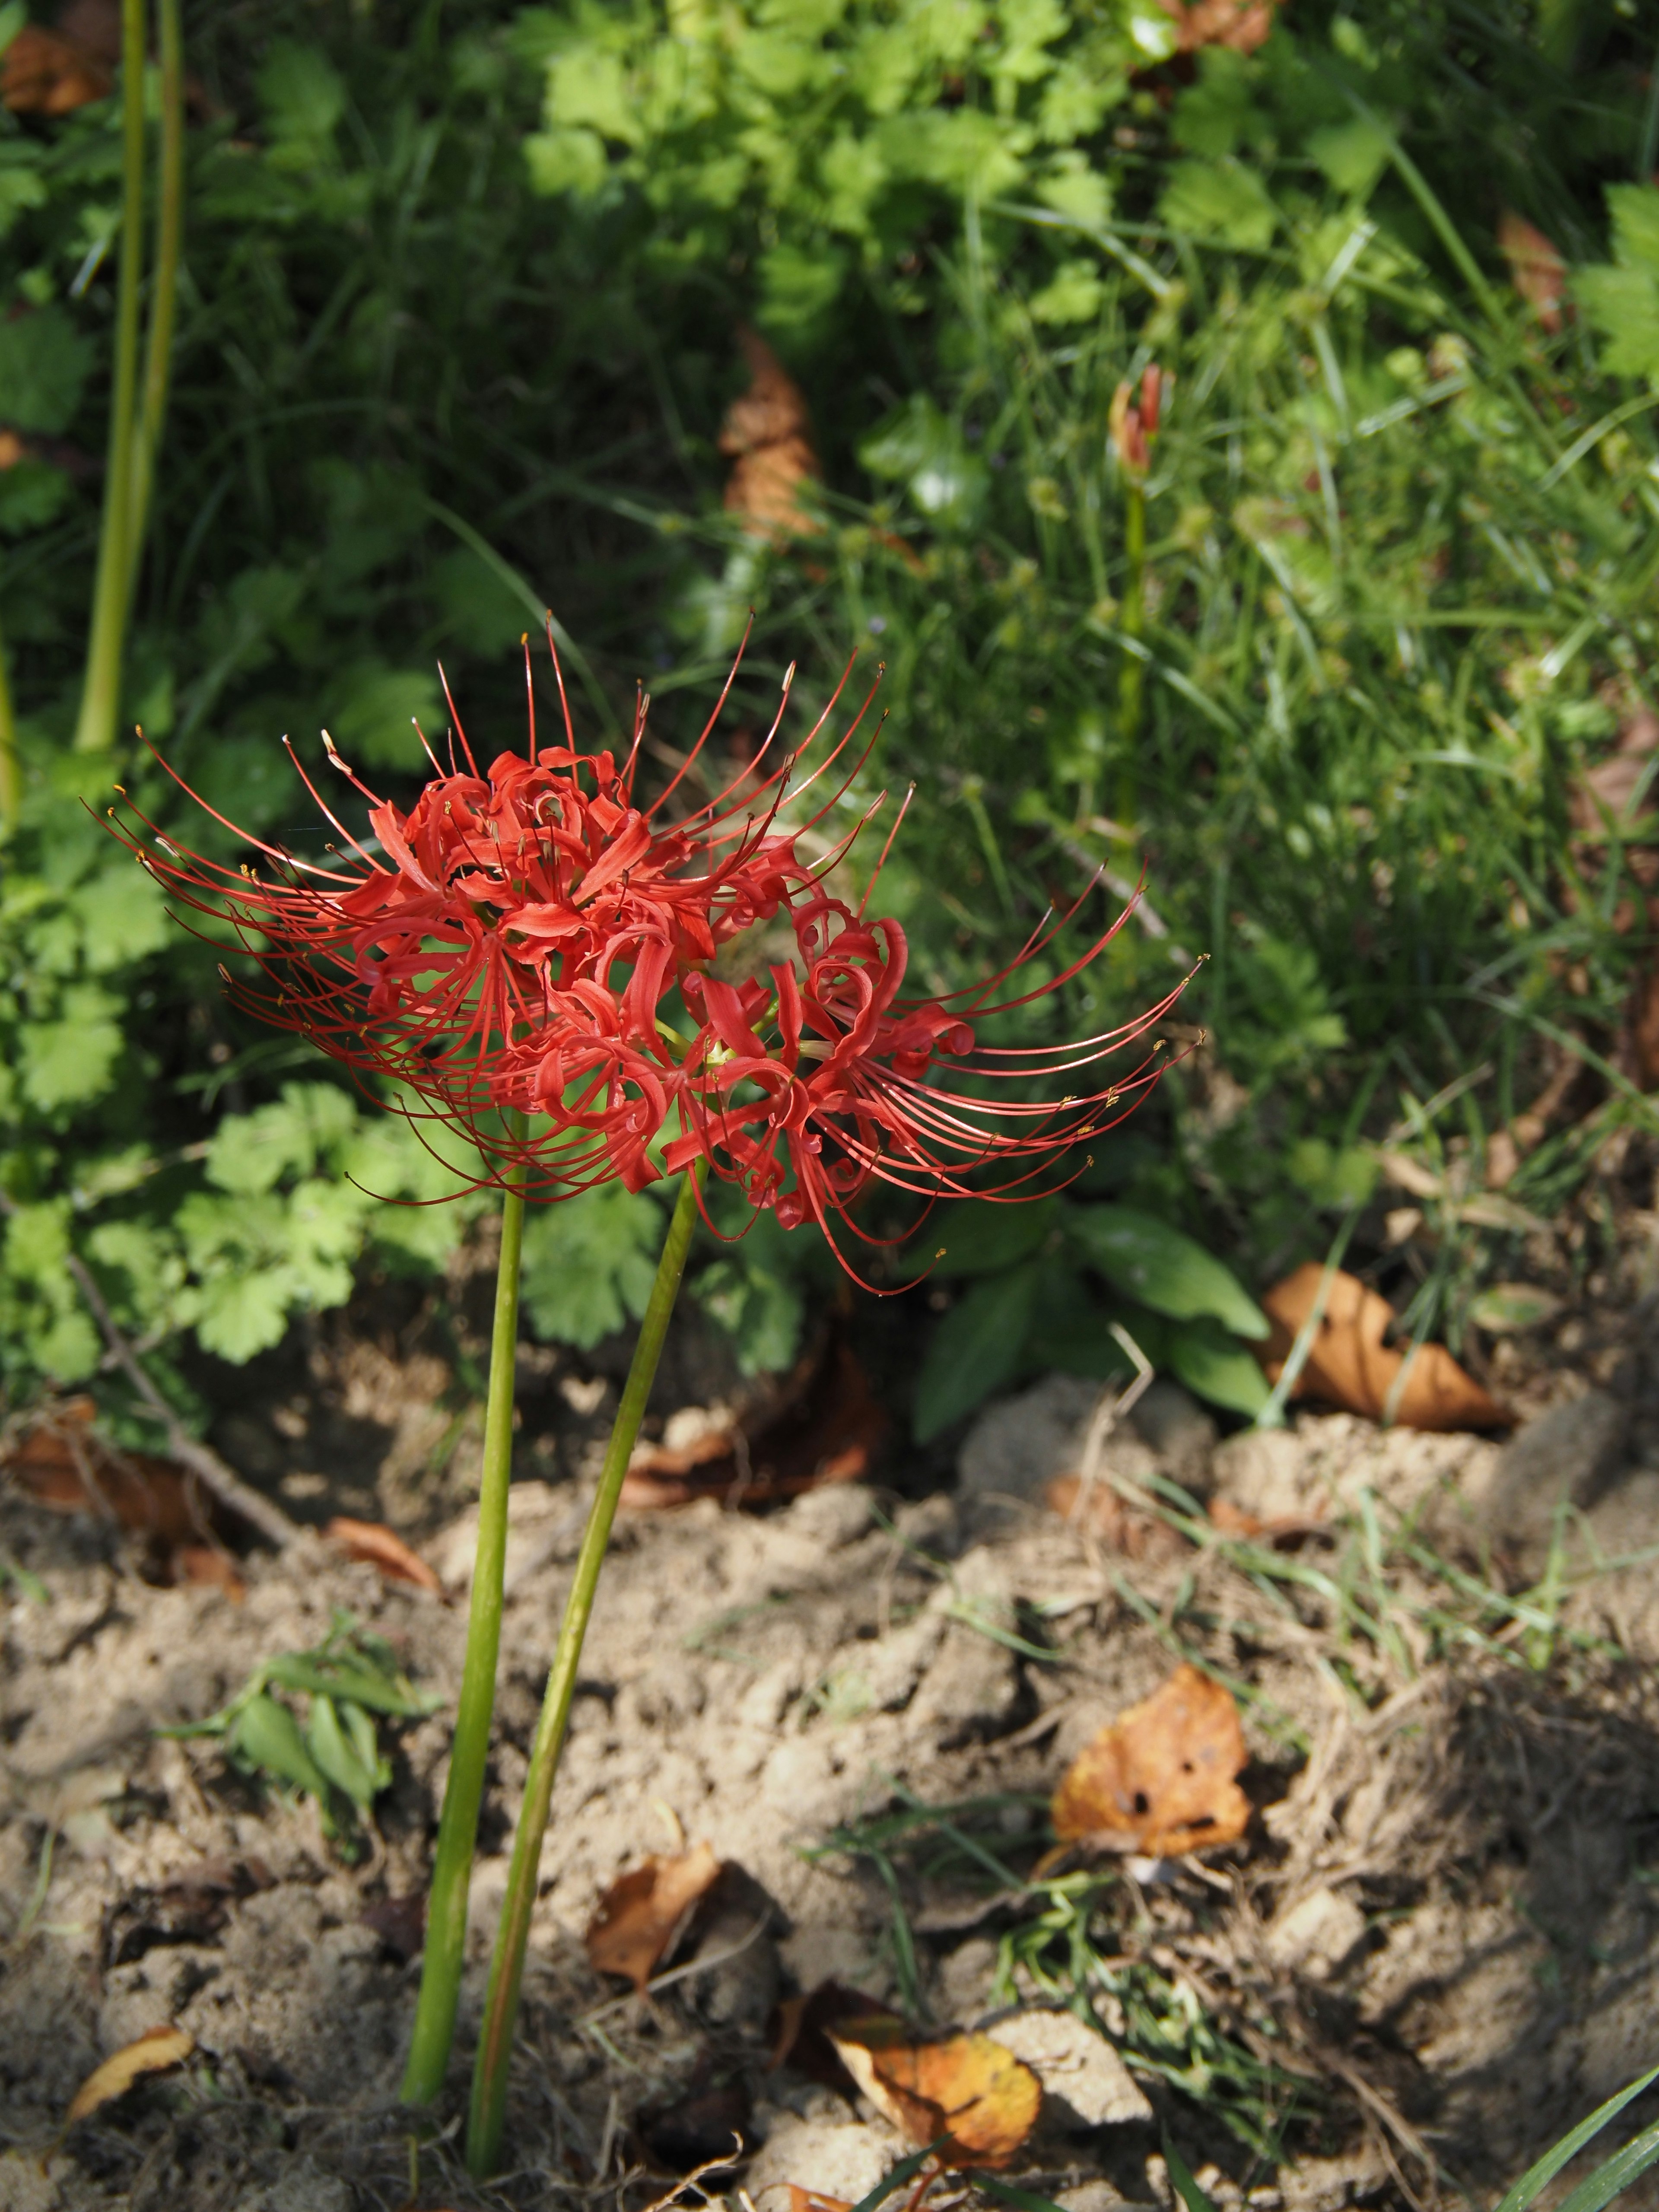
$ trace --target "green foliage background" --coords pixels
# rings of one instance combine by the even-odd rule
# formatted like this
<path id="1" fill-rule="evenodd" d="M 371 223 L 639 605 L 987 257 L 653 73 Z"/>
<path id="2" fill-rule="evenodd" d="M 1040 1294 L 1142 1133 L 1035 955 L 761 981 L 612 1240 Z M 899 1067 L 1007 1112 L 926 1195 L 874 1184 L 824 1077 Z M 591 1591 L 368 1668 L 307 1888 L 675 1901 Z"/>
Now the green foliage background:
<path id="1" fill-rule="evenodd" d="M 434 662 L 443 655 L 476 744 L 516 742 L 523 713 L 516 640 L 544 603 L 565 627 L 588 731 L 614 731 L 642 674 L 668 743 L 693 727 L 753 605 L 760 612 L 736 717 L 760 714 L 790 659 L 819 701 L 854 643 L 884 657 L 889 726 L 853 805 L 914 777 L 919 798 L 884 884 L 931 988 L 994 968 L 1097 867 L 1138 872 L 1107 817 L 1132 785 L 1152 917 L 1035 1023 L 1109 1024 L 1207 955 L 1182 1012 L 1214 1040 L 1139 1136 L 1103 1150 L 1081 1203 L 1152 1217 L 1256 1283 L 1327 1243 L 1375 1182 L 1370 1139 L 1397 1122 L 1433 1164 L 1478 1170 L 1489 1133 L 1522 1103 L 1541 1045 L 1568 1033 L 1607 1071 L 1600 1115 L 1528 1158 L 1510 1202 L 1547 1212 L 1619 1125 L 1652 1117 L 1618 1059 L 1627 991 L 1648 951 L 1622 848 L 1572 844 L 1571 787 L 1650 692 L 1658 533 L 1659 100 L 1638 29 L 1616 6 L 1298 5 L 1258 53 L 1175 54 L 1172 19 L 1151 0 L 630 0 L 627 6 L 298 5 L 186 11 L 195 103 L 175 386 L 131 651 L 125 712 L 211 805 L 303 851 L 323 835 L 276 743 L 327 726 L 399 797 L 419 775 L 408 717 L 443 723 Z M 216 947 L 183 939 L 96 818 L 117 776 L 173 834 L 222 855 L 236 849 L 129 743 L 114 761 L 70 752 L 96 530 L 119 187 L 116 102 L 0 124 L 0 422 L 27 449 L 0 477 L 0 619 L 26 793 L 0 859 L 0 1347 L 9 1394 L 92 1374 L 100 1346 L 63 1267 L 71 1244 L 155 1358 L 186 1334 L 231 1360 L 275 1343 L 295 1311 L 339 1304 L 362 1264 L 431 1269 L 480 1201 L 392 1208 L 368 1196 L 438 1197 L 445 1175 L 399 1121 L 357 1102 L 297 1044 L 248 1030 L 219 998 Z M 720 417 L 740 383 L 738 319 L 764 328 L 805 389 L 825 461 L 819 533 L 787 548 L 753 539 L 720 513 Z M 653 1204 L 606 1193 L 538 1216 L 527 1240 L 526 1313 L 543 1333 L 587 1346 L 638 1311 L 658 1228 Z M 770 1224 L 704 1264 L 701 1291 L 756 1366 L 785 1364 L 822 1258 Z M 1178 380 L 1150 481 L 1147 630 L 1125 637 L 1123 489 L 1105 434 L 1112 390 L 1155 356 Z M 1064 1291 L 1027 1299 L 1011 1370 L 1051 1363 L 1085 1315 L 1097 1359 L 1115 1289 L 1066 1229 Z M 1575 264 L 1553 333 L 1513 293 L 1494 237 L 1506 207 L 1541 227 Z M 1409 1318 L 1446 1327 L 1508 1255 L 1503 1226 L 1450 1237 Z M 1134 653 L 1146 678 L 1139 737 L 1120 726 L 1121 672 Z"/>

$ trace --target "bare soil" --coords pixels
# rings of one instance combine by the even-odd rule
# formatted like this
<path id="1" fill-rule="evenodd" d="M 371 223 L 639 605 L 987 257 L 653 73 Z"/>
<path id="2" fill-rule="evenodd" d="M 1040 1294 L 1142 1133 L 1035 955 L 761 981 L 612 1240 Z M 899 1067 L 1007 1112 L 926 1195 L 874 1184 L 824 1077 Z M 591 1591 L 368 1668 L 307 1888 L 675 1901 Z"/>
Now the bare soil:
<path id="1" fill-rule="evenodd" d="M 454 1347 L 359 1311 L 255 1375 L 216 1441 L 299 1515 L 383 1517 L 419 1543 L 447 1584 L 441 1601 L 344 1560 L 319 1539 L 242 1562 L 246 1592 L 152 1585 L 118 1528 L 0 1492 L 0 1555 L 39 1582 L 6 1586 L 0 1710 L 0 2212 L 350 2212 L 366 2207 L 647 2205 L 743 2130 L 748 2162 L 705 2185 L 746 2191 L 759 2212 L 788 2212 L 787 2183 L 856 2198 L 899 2148 L 871 2110 L 769 2062 L 778 2002 L 833 1977 L 945 2027 L 1085 1999 L 1145 2091 L 1152 2116 L 1088 2125 L 1057 2098 L 1010 2178 L 1079 2212 L 1170 2203 L 1166 2131 L 1224 2212 L 1480 2202 L 1659 2053 L 1659 1584 L 1639 1554 L 1659 1534 L 1650 1383 L 1638 1356 L 1550 1370 L 1516 1443 L 1385 1434 L 1348 1416 L 1304 1414 L 1279 1436 L 1231 1437 L 1164 1385 L 1109 1443 L 1106 1474 L 1122 1510 L 1094 1531 L 1043 1504 L 1043 1484 L 1075 1461 L 1094 1390 L 1056 1376 L 981 1416 L 951 1471 L 894 1450 L 875 1484 L 824 1487 L 764 1516 L 700 1505 L 623 1519 L 605 1575 L 545 1850 L 508 2125 L 514 2170 L 480 2192 L 455 2155 L 476 2011 L 544 1674 L 615 1387 L 605 1364 L 528 1353 L 495 1738 L 473 1896 L 473 1956 L 441 2131 L 421 2142 L 396 2100 L 465 1626 L 476 1417 L 453 1399 Z M 1091 1735 L 1187 1656 L 1212 1668 L 1242 1698 L 1256 1816 L 1241 1844 L 1200 1862 L 1122 1861 L 1080 1913 L 985 1870 L 1032 1871 L 1048 1792 Z M 219 1706 L 263 1657 L 318 1643 L 341 1609 L 387 1637 L 443 1711 L 386 1732 L 395 1776 L 356 1864 L 323 1836 L 315 1809 L 230 1771 L 215 1746 L 152 1733 Z M 600 1893 L 630 1862 L 708 1840 L 728 1868 L 653 1994 L 639 1997 L 591 1970 L 580 1941 Z M 166 2021 L 195 2037 L 191 2061 L 64 2133 L 70 2097 L 101 2057 Z M 1186 1540 L 1146 1507 L 1154 1477 L 1270 1525 L 1256 1546 Z M 706 1344 L 682 1337 L 665 1401 L 688 1409 L 738 1387 Z M 936 1826 L 876 1855 L 858 1825 L 914 1807 L 951 1808 L 979 1858 Z M 1632 2106 L 1596 2154 L 1659 2114 L 1651 2097 Z"/>

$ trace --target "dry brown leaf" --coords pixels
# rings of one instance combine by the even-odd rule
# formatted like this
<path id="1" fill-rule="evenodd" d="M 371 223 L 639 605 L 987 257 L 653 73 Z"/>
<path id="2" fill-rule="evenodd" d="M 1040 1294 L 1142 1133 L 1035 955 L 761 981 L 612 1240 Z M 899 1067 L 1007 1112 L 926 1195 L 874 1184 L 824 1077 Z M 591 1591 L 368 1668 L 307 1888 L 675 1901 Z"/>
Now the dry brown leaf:
<path id="1" fill-rule="evenodd" d="M 822 477 L 805 397 L 764 339 L 748 326 L 739 326 L 737 335 L 750 370 L 751 384 L 728 408 L 719 439 L 720 450 L 734 459 L 724 495 L 726 510 L 741 515 L 757 533 L 775 538 L 817 534 L 822 523 L 801 507 L 798 496 L 802 483 Z"/>
<path id="2" fill-rule="evenodd" d="M 717 1879 L 722 1863 L 706 1841 L 681 1856 L 651 1856 L 612 1883 L 603 1896 L 585 1937 L 589 1960 L 597 1971 L 623 1976 L 642 1993 L 659 1962 L 666 1955 L 693 1909 Z"/>
<path id="3" fill-rule="evenodd" d="M 1332 1272 L 1319 1328 L 1292 1396 L 1307 1395 L 1376 1420 L 1390 1409 L 1398 1426 L 1436 1431 L 1476 1430 L 1502 1425 L 1507 1418 L 1503 1409 L 1440 1345 L 1419 1346 L 1397 1390 L 1407 1354 L 1385 1344 L 1383 1336 L 1396 1317 L 1388 1302 L 1344 1270 Z M 1269 1380 L 1276 1382 L 1296 1338 L 1313 1311 L 1327 1273 L 1320 1262 L 1310 1261 L 1268 1291 L 1261 1301 L 1273 1326 L 1260 1355 Z"/>
<path id="4" fill-rule="evenodd" d="M 1205 46 L 1218 45 L 1247 54 L 1259 48 L 1271 33 L 1275 20 L 1277 0 L 1160 0 L 1160 4 L 1176 26 L 1178 52 L 1188 54 Z"/>
<path id="5" fill-rule="evenodd" d="M 727 1507 L 756 1507 L 831 1484 L 859 1480 L 868 1474 L 887 1430 L 887 1417 L 872 1394 L 862 1366 L 843 1339 L 836 1334 L 806 1352 L 778 1395 L 739 1422 L 712 1428 L 682 1449 L 647 1443 L 635 1448 L 621 1493 L 621 1503 L 631 1510 L 662 1509 L 713 1496 Z"/>
<path id="6" fill-rule="evenodd" d="M 1075 1525 L 1080 1525 L 1109 1547 L 1131 1559 L 1157 1560 L 1174 1559 L 1191 1547 L 1180 1532 L 1156 1515 L 1134 1510 L 1118 1496 L 1109 1480 L 1097 1480 L 1087 1500 L 1079 1505 L 1082 1476 L 1074 1471 L 1056 1475 L 1045 1487 L 1044 1498 L 1050 1510 Z"/>
<path id="7" fill-rule="evenodd" d="M 987 2035 L 964 2032 L 929 2042 L 915 2042 L 902 2022 L 887 2014 L 847 2024 L 830 2038 L 860 2090 L 895 2126 L 918 2145 L 937 2145 L 941 2163 L 957 2167 L 997 2167 L 1009 2164 L 1030 2135 L 1042 2108 L 1042 2087 L 1035 2071 Z"/>
<path id="8" fill-rule="evenodd" d="M 83 2081 L 70 2104 L 64 2124 L 72 2125 L 127 2092 L 143 2075 L 169 2069 L 181 2063 L 195 2048 L 194 2039 L 186 2030 L 173 2026 L 159 2026 L 148 2030 L 106 2059 Z"/>
<path id="9" fill-rule="evenodd" d="M 1237 1839 L 1248 1824 L 1250 1803 L 1235 1778 L 1248 1759 L 1237 1707 L 1230 1692 L 1190 1665 L 1183 1664 L 1148 1698 L 1126 1711 L 1098 1734 L 1067 1771 L 1054 1796 L 1051 1816 L 1061 1844 L 1087 1840 L 1097 1846 L 1168 1857 Z"/>
<path id="10" fill-rule="evenodd" d="M 790 2212 L 852 2212 L 852 2200 L 844 2200 L 791 2183 L 787 2185 Z"/>
<path id="11" fill-rule="evenodd" d="M 433 1568 L 386 1525 L 337 1516 L 330 1520 L 324 1531 L 326 1539 L 343 1550 L 351 1559 L 375 1566 L 389 1579 L 407 1583 L 435 1594 L 441 1593 L 441 1582 Z"/>
<path id="12" fill-rule="evenodd" d="M 1497 235 L 1499 249 L 1508 264 L 1515 289 L 1533 309 L 1546 330 L 1554 334 L 1561 329 L 1565 294 L 1565 263 L 1553 242 L 1536 227 L 1510 210 L 1500 215 Z"/>
<path id="13" fill-rule="evenodd" d="M 78 41 L 35 25 L 25 25 L 10 42 L 0 61 L 0 100 L 11 112 L 62 117 L 82 106 L 108 97 L 113 87 L 111 70 Z"/>
<path id="14" fill-rule="evenodd" d="M 170 1558 L 171 1575 L 173 1583 L 220 1588 L 234 1602 L 240 1603 L 246 1595 L 246 1585 L 240 1574 L 234 1557 L 218 1545 L 205 1543 L 185 1543 L 175 1546 Z"/>

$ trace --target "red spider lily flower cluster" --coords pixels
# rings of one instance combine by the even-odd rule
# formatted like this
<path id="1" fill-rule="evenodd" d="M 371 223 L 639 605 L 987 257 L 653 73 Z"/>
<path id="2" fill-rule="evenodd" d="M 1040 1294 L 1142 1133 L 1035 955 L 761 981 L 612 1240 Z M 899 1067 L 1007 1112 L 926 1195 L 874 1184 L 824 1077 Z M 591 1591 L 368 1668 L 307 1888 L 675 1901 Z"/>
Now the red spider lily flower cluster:
<path id="1" fill-rule="evenodd" d="M 901 927 L 830 895 L 822 880 L 847 854 L 851 836 L 807 860 L 801 850 L 868 760 L 869 746 L 847 762 L 871 698 L 815 767 L 806 758 L 837 707 L 846 677 L 799 749 L 770 765 L 793 677 L 760 751 L 738 777 L 703 805 L 674 814 L 730 692 L 735 665 L 708 725 L 664 790 L 643 805 L 635 789 L 649 699 L 641 697 L 628 756 L 578 751 L 562 686 L 563 742 L 538 749 L 532 696 L 528 751 L 501 753 L 482 775 L 456 716 L 464 766 L 439 764 L 407 815 L 374 795 L 325 740 L 330 759 L 368 802 L 372 847 L 350 835 L 299 769 L 340 842 L 320 866 L 234 830 L 265 866 L 231 866 L 183 852 L 143 817 L 118 829 L 167 890 L 235 931 L 262 972 L 255 982 L 227 978 L 233 1000 L 266 1021 L 304 1035 L 358 1075 L 391 1079 L 413 1121 L 464 1131 L 485 1164 L 478 1182 L 515 1181 L 543 1198 L 564 1197 L 614 1178 L 635 1190 L 701 1160 L 786 1225 L 842 1219 L 875 1179 L 922 1195 L 1029 1196 L 1079 1144 L 1121 1117 L 1162 1070 L 1156 1047 L 1116 1082 L 1044 1099 L 1006 1101 L 1010 1083 L 1048 1092 L 1152 1028 L 1178 993 L 1124 1026 L 1066 1047 L 1002 1048 L 980 1043 L 975 1024 L 1054 992 L 1101 952 L 1124 916 L 1070 965 L 1025 993 L 999 996 L 1019 967 L 1045 952 L 1069 915 L 1053 918 L 1007 969 L 974 989 L 933 1000 L 902 996 L 908 952 Z M 840 769 L 834 789 L 789 827 L 780 811 Z"/>
<path id="2" fill-rule="evenodd" d="M 1175 387 L 1175 376 L 1163 372 L 1154 362 L 1143 371 L 1138 399 L 1127 380 L 1118 384 L 1109 410 L 1109 434 L 1121 465 L 1132 478 L 1144 479 L 1150 467 L 1152 444 L 1158 430 L 1161 413 Z"/>

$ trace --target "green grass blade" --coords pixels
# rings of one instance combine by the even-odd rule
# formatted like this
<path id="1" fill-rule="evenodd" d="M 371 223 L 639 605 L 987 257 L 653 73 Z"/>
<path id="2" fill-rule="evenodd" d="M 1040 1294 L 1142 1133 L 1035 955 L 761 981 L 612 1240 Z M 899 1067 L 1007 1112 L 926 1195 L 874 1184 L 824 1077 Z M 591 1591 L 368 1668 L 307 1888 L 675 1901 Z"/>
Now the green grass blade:
<path id="1" fill-rule="evenodd" d="M 1525 2212 L 1553 2176 L 1620 2111 L 1659 2078 L 1657 2065 L 1611 2098 L 1549 2149 L 1501 2199 L 1494 2212 Z M 1596 2212 L 1632 2175 L 1659 2157 L 1659 2131 L 1650 2129 L 1571 2194 L 1559 2212 Z M 1644 2142 L 1650 2146 L 1644 2162 L 1621 2176 L 1603 2196 L 1592 2193 L 1603 2175 Z"/>

